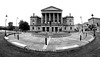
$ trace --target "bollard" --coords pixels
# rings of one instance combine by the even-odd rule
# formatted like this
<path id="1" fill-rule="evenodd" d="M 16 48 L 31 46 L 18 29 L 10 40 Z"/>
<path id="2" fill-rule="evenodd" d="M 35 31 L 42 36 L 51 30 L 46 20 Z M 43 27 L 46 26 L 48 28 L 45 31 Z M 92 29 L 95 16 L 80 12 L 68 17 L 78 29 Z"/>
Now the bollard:
<path id="1" fill-rule="evenodd" d="M 17 39 L 19 40 L 19 35 L 17 35 Z"/>
<path id="2" fill-rule="evenodd" d="M 82 36 L 80 34 L 80 42 L 82 40 Z"/>
<path id="3" fill-rule="evenodd" d="M 95 38 L 95 33 L 93 35 Z"/>

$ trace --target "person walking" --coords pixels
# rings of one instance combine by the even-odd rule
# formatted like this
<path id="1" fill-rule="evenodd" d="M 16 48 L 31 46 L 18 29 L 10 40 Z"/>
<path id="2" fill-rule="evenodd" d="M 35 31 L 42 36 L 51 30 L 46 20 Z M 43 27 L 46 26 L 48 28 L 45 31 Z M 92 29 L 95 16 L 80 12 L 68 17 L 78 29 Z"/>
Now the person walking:
<path id="1" fill-rule="evenodd" d="M 82 40 L 82 36 L 80 34 L 80 42 Z"/>
<path id="2" fill-rule="evenodd" d="M 45 37 L 45 45 L 47 45 L 47 37 Z"/>

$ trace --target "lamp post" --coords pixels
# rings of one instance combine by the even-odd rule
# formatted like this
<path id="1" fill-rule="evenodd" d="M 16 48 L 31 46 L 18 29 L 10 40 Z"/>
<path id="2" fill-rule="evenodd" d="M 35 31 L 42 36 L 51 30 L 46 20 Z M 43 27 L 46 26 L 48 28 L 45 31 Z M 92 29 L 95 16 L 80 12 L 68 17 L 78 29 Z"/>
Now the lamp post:
<path id="1" fill-rule="evenodd" d="M 47 45 L 47 39 L 48 37 L 46 35 L 45 40 L 45 45 Z M 51 29 L 51 21 L 47 22 L 49 23 Z M 46 26 L 46 23 L 45 24 Z"/>
<path id="2" fill-rule="evenodd" d="M 82 31 L 81 29 L 83 35 L 83 24 L 82 17 L 80 16 L 82 27 Z M 80 42 L 82 39 L 82 35 L 80 35 Z"/>
<path id="3" fill-rule="evenodd" d="M 80 16 L 82 27 L 82 34 L 83 32 L 83 24 L 82 17 Z"/>
<path id="4" fill-rule="evenodd" d="M 17 16 L 16 23 L 16 33 L 17 31 L 17 22 L 18 18 Z"/>
<path id="5" fill-rule="evenodd" d="M 47 45 L 47 29 L 46 32 L 45 41 L 45 45 Z M 46 26 L 47 23 L 45 21 L 44 25 Z M 46 29 L 46 28 L 45 27 L 45 29 Z"/>
<path id="6" fill-rule="evenodd" d="M 18 18 L 17 16 L 16 23 L 16 34 L 17 32 L 17 22 Z M 18 31 L 17 38 L 19 41 L 19 33 Z"/>
<path id="7" fill-rule="evenodd" d="M 94 20 L 94 16 L 93 18 L 94 15 L 93 14 L 91 15 L 93 19 L 93 26 L 95 25 Z M 92 36 L 95 36 L 95 29 L 93 28 L 93 31 L 94 35 Z"/>
<path id="8" fill-rule="evenodd" d="M 7 18 L 8 16 L 6 14 L 5 25 L 5 36 L 7 36 L 6 31 L 7 28 L 6 27 Z"/>

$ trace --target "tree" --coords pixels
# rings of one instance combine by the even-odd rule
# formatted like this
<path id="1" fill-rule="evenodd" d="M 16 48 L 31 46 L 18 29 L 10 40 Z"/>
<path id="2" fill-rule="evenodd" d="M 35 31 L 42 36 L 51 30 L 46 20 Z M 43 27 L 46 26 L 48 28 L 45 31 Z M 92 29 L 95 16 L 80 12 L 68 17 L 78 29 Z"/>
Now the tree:
<path id="1" fill-rule="evenodd" d="M 88 27 L 91 31 L 92 30 L 97 27 L 95 26 L 97 25 L 91 24 L 93 25 L 89 25 Z"/>
<path id="2" fill-rule="evenodd" d="M 19 29 L 23 30 L 21 31 L 26 31 L 30 29 L 29 26 L 28 22 L 21 20 L 19 23 Z"/>
<path id="3" fill-rule="evenodd" d="M 9 22 L 8 24 L 8 28 L 7 26 L 8 30 L 12 30 L 16 28 L 13 26 L 13 22 Z"/>

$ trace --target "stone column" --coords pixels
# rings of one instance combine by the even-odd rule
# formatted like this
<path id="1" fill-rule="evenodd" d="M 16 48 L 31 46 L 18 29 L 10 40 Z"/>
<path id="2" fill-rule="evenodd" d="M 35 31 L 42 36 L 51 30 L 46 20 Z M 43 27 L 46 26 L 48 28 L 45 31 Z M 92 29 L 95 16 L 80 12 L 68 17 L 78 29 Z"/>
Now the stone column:
<path id="1" fill-rule="evenodd" d="M 53 22 L 55 22 L 55 13 L 53 13 Z"/>
<path id="2" fill-rule="evenodd" d="M 49 33 L 50 31 L 50 26 L 49 28 Z"/>
<path id="3" fill-rule="evenodd" d="M 43 23 L 43 12 L 42 14 L 41 23 Z"/>
<path id="4" fill-rule="evenodd" d="M 47 14 L 45 12 L 45 23 L 47 23 Z"/>
<path id="5" fill-rule="evenodd" d="M 58 33 L 59 31 L 59 26 L 58 28 Z"/>
<path id="6" fill-rule="evenodd" d="M 55 26 L 53 29 L 55 33 Z"/>
<path id="7" fill-rule="evenodd" d="M 59 16 L 57 12 L 57 23 L 59 23 Z"/>
<path id="8" fill-rule="evenodd" d="M 47 27 L 45 27 L 45 32 L 47 32 Z"/>

